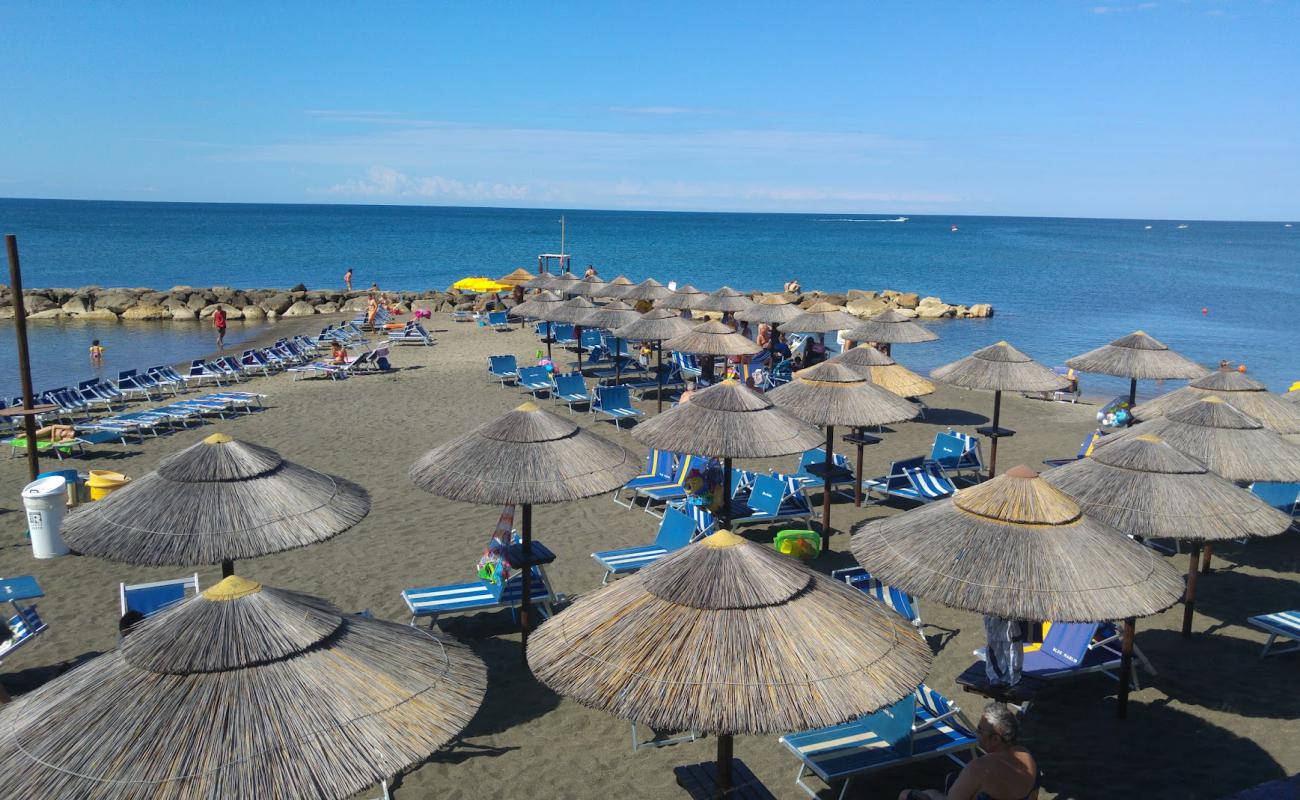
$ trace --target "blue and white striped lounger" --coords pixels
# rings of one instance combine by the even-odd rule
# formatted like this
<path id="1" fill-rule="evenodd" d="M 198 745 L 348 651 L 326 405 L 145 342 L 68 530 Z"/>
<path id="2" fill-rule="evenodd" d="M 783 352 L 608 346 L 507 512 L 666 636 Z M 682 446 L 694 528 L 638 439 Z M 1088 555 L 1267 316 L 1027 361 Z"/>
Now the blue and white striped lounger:
<path id="1" fill-rule="evenodd" d="M 948 478 L 942 466 L 936 462 L 919 456 L 914 458 L 893 462 L 888 475 L 863 481 L 863 489 L 881 494 L 888 498 L 896 498 L 919 503 L 927 503 L 951 496 L 957 489 Z"/>
<path id="2" fill-rule="evenodd" d="M 5 642 L 0 644 L 0 659 L 4 658 L 22 646 L 47 629 L 47 625 L 41 620 L 34 605 L 23 607 L 17 607 L 18 614 L 8 619 L 7 623 L 12 633 L 11 638 Z"/>
<path id="3" fill-rule="evenodd" d="M 903 617 L 920 630 L 923 625 L 920 616 L 918 603 L 911 595 L 897 588 L 884 583 L 878 579 L 871 576 L 867 570 L 861 567 L 852 567 L 832 571 L 831 576 L 863 591 Z"/>
<path id="4" fill-rule="evenodd" d="M 518 607 L 522 599 L 522 574 L 517 574 L 508 580 L 498 596 L 493 586 L 482 580 L 465 583 L 405 590 L 401 594 L 412 614 L 410 625 L 414 625 L 419 618 L 428 616 L 430 628 L 435 623 L 439 615 L 445 614 Z M 534 566 L 530 600 L 543 608 L 545 617 L 553 613 L 551 603 L 555 599 L 543 572 Z"/>
<path id="5" fill-rule="evenodd" d="M 956 755 L 963 752 L 973 759 L 976 753 L 976 738 L 960 717 L 960 710 L 941 695 L 922 684 L 913 695 L 888 708 L 844 724 L 783 736 L 780 740 L 802 761 L 794 783 L 815 799 L 820 796 L 817 789 L 805 783 L 805 778 L 814 774 L 829 786 L 834 781 L 843 780 L 844 784 L 837 797 L 843 799 L 853 778 L 892 767 L 936 757 L 946 757 L 961 765 L 966 764 Z"/>
<path id="6" fill-rule="evenodd" d="M 1300 610 L 1293 610 L 1253 616 L 1248 619 L 1250 624 L 1267 632 L 1269 637 L 1260 655 L 1261 660 L 1270 655 L 1277 655 L 1300 651 Z M 1273 650 L 1274 644 L 1279 637 L 1285 640 L 1289 640 L 1296 643 Z"/>
<path id="7" fill-rule="evenodd" d="M 698 530 L 695 521 L 682 511 L 670 508 L 666 510 L 653 544 L 592 553 L 592 558 L 607 570 L 601 584 L 605 585 L 612 576 L 629 574 L 653 563 L 669 553 L 685 546 L 695 539 Z"/>

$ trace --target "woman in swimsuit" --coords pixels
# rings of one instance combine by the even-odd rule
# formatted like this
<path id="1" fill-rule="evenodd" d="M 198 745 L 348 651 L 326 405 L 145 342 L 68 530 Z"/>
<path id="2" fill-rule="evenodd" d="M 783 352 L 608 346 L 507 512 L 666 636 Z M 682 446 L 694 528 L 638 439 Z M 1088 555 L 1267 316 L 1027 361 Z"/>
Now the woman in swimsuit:
<path id="1" fill-rule="evenodd" d="M 977 743 L 986 754 L 973 760 L 950 780 L 946 792 L 931 790 L 904 790 L 899 796 L 899 800 L 1037 800 L 1039 793 L 1039 771 L 1035 760 L 1028 750 L 1016 744 L 1019 732 L 1019 719 L 1005 704 L 995 702 L 986 706 L 976 729 Z"/>

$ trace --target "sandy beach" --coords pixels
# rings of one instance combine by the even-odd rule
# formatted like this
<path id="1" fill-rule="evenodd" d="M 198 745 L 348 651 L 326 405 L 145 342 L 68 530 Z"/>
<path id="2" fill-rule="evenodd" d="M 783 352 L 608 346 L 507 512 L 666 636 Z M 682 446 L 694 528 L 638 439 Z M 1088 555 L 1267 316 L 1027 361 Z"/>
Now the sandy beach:
<path id="1" fill-rule="evenodd" d="M 380 618 L 407 620 L 401 589 L 470 580 L 501 509 L 452 503 L 415 488 L 406 475 L 411 464 L 428 448 L 504 413 L 530 397 L 517 387 L 502 387 L 485 373 L 486 355 L 512 352 L 525 364 L 539 347 L 530 328 L 500 333 L 435 314 L 428 326 L 439 341 L 434 347 L 394 347 L 391 359 L 397 372 L 336 381 L 294 379 L 284 374 L 249 381 L 244 388 L 268 394 L 264 411 L 71 460 L 66 464 L 143 476 L 163 458 L 218 430 L 278 450 L 285 458 L 359 483 L 371 493 L 372 511 L 359 525 L 324 544 L 237 564 L 238 573 L 271 585 L 323 595 L 345 610 L 369 609 Z M 1296 607 L 1300 563 L 1294 531 L 1272 539 L 1216 547 L 1215 571 L 1201 580 L 1194 637 L 1180 637 L 1181 605 L 1138 623 L 1136 642 L 1160 674 L 1141 673 L 1126 722 L 1114 718 L 1115 681 L 1096 675 L 1055 686 L 1042 696 L 1026 718 L 1025 740 L 1043 769 L 1043 797 L 1216 798 L 1300 771 L 1300 695 L 1295 689 L 1298 655 L 1258 660 L 1264 636 L 1244 622 L 1249 615 Z M 560 698 L 537 682 L 521 662 L 511 614 L 504 611 L 443 618 L 442 629 L 468 643 L 489 666 L 488 697 L 460 743 L 398 779 L 395 798 L 473 798 L 517 794 L 550 798 L 683 797 L 671 767 L 714 758 L 713 739 L 631 752 L 629 723 Z M 23 536 L 25 524 L 18 497 L 27 475 L 23 458 L 0 460 L 0 518 L 7 534 L 0 552 L 0 575 L 35 575 L 47 595 L 38 604 L 49 631 L 4 662 L 0 679 L 15 696 L 49 679 L 63 663 L 116 645 L 119 584 L 182 576 L 184 568 L 144 569 L 77 555 L 37 562 Z M 548 571 L 556 590 L 572 597 L 599 587 L 603 570 L 588 556 L 592 551 L 650 543 L 659 520 L 601 497 L 535 510 L 535 537 L 560 555 Z M 998 469 L 1074 455 L 1084 434 L 1095 427 L 1095 406 L 1030 400 L 1009 394 L 1003 398 L 1002 424 L 1019 432 L 999 445 Z M 992 394 L 941 387 L 928 401 L 927 419 L 896 426 L 865 452 L 865 474 L 883 475 L 891 460 L 928 453 L 936 431 L 988 424 Z M 927 683 L 976 716 L 984 699 L 958 690 L 953 681 L 984 642 L 979 616 L 920 601 L 925 634 L 937 654 Z M 779 798 L 806 797 L 793 781 L 798 761 L 773 737 L 738 737 L 735 751 Z M 951 762 L 933 760 L 856 780 L 850 797 L 893 798 L 904 787 L 941 787 Z M 819 571 L 853 565 L 847 529 L 860 520 L 901 512 L 895 505 L 854 505 L 837 497 L 831 553 L 814 562 Z M 579 411 L 579 424 L 643 453 L 626 428 Z M 736 466 L 794 471 L 799 456 Z M 322 327 L 326 317 L 277 324 L 271 333 Z M 777 529 L 790 526 L 740 528 L 753 541 L 769 542 Z M 219 580 L 218 566 L 198 569 L 203 587 Z M 897 345 L 892 356 L 907 366 L 907 345 Z M 1186 555 L 1172 557 L 1176 569 L 1186 571 Z M 541 405 L 567 415 L 565 407 L 546 400 Z M 654 414 L 654 399 L 637 404 Z"/>

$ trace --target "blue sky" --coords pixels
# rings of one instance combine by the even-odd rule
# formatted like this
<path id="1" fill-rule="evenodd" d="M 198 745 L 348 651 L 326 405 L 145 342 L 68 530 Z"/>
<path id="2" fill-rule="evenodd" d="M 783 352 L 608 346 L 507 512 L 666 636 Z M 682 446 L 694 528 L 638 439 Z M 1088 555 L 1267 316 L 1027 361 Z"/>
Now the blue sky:
<path id="1" fill-rule="evenodd" d="M 1299 4 L 1291 2 L 1169 0 L 1121 4 L 1045 1 L 1020 3 L 370 3 L 0 3 L 5 46 L 0 81 L 0 196 L 189 201 L 379 203 L 703 210 L 982 214 L 1273 220 L 1300 218 Z"/>

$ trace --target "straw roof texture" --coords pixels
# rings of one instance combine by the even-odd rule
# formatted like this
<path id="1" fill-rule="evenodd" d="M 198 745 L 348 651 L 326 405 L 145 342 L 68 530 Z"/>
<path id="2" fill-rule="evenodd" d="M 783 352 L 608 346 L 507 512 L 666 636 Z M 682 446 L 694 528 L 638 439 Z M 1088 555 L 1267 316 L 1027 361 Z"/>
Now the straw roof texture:
<path id="1" fill-rule="evenodd" d="M 608 282 L 606 284 L 599 296 L 609 298 L 621 298 L 623 293 L 629 288 L 635 285 L 632 281 L 622 274 Z"/>
<path id="2" fill-rule="evenodd" d="M 607 286 L 605 281 L 596 276 L 584 277 L 570 290 L 583 296 L 590 297 L 596 297 L 602 295 Z"/>
<path id="3" fill-rule="evenodd" d="M 1013 619 L 1072 622 L 1109 620 L 1158 613 L 1181 599 L 1184 587 L 1179 574 L 1153 551 L 1137 543 L 1099 519 L 1084 514 L 1078 503 L 1022 465 L 982 484 L 961 490 L 954 496 L 889 518 L 856 524 L 851 546 L 856 559 L 874 576 L 916 596 L 952 607 Z"/>
<path id="4" fill-rule="evenodd" d="M 697 308 L 700 301 L 706 297 L 705 293 L 689 284 L 685 284 L 672 291 L 671 294 L 656 302 L 657 307 L 681 310 L 685 309 L 689 310 Z"/>
<path id="5" fill-rule="evenodd" d="M 701 299 L 697 300 L 691 308 L 700 310 L 722 312 L 738 312 L 749 308 L 753 303 L 747 296 L 727 286 L 724 286 L 714 292 L 706 295 Z"/>
<path id="6" fill-rule="evenodd" d="M 1151 434 L 1159 437 L 1180 451 L 1194 458 L 1228 480 L 1242 482 L 1265 481 L 1288 482 L 1300 481 L 1300 446 L 1291 443 L 1217 396 L 1210 396 L 1190 403 L 1163 416 L 1100 439 L 1093 453 L 1133 436 Z"/>
<path id="7" fill-rule="evenodd" d="M 836 724 L 891 704 L 908 695 L 927 674 L 932 656 L 923 639 L 905 621 L 859 591 L 806 568 L 799 562 L 723 530 L 669 555 L 636 574 L 578 598 L 571 607 L 546 621 L 531 638 L 527 656 L 533 673 L 549 687 L 583 705 L 660 729 L 706 731 L 725 734 L 774 734 Z"/>
<path id="8" fill-rule="evenodd" d="M 366 491 L 352 482 L 283 460 L 274 450 L 216 434 L 162 460 L 158 468 L 95 503 L 87 504 L 67 515 L 61 536 L 76 552 L 131 564 L 192 566 L 256 557 L 300 547 L 328 539 L 352 527 L 369 513 L 370 501 Z"/>
<path id="9" fill-rule="evenodd" d="M 764 295 L 749 307 L 736 312 L 737 319 L 754 323 L 776 324 L 780 325 L 797 318 L 803 313 L 800 308 L 782 294 Z"/>
<path id="10" fill-rule="evenodd" d="M 687 353 L 724 356 L 737 355 L 752 355 L 762 351 L 757 343 L 738 333 L 726 324 L 711 319 L 693 327 L 687 333 L 669 340 L 663 345 L 666 349 Z"/>
<path id="11" fill-rule="evenodd" d="M 563 503 L 612 491 L 639 474 L 643 458 L 533 404 L 528 402 L 472 431 L 433 448 L 416 461 L 409 473 L 412 481 L 421 489 L 454 500 L 483 505 Z"/>
<path id="12" fill-rule="evenodd" d="M 1002 341 L 979 350 L 967 357 L 932 370 L 929 377 L 939 381 L 964 388 L 1001 391 L 1053 391 L 1067 387 L 1067 381 L 1061 376 L 1036 362 L 1007 342 Z"/>
<path id="13" fill-rule="evenodd" d="M 139 623 L 119 647 L 48 683 L 1 710 L 0 768 L 5 776 L 5 797 L 148 798 L 345 798 L 423 760 L 453 739 L 471 720 L 486 694 L 486 667 L 468 648 L 448 638 L 405 625 L 344 614 L 322 598 L 271 588 L 232 575 L 191 600 Z"/>
<path id="14" fill-rule="evenodd" d="M 612 330 L 640 319 L 641 315 L 627 304 L 619 300 L 615 300 L 605 305 L 598 307 L 590 311 L 584 319 L 583 326 Z"/>
<path id="15" fill-rule="evenodd" d="M 545 287 L 562 295 L 567 294 L 580 294 L 580 289 L 582 282 L 578 276 L 570 272 L 564 272 L 552 278 L 549 285 Z"/>
<path id="16" fill-rule="evenodd" d="M 549 321 L 585 325 L 585 317 L 596 307 L 587 297 L 579 296 L 564 301 L 556 305 L 554 309 L 549 311 Z"/>
<path id="17" fill-rule="evenodd" d="M 512 272 L 496 281 L 496 282 L 512 286 L 524 286 L 530 283 L 537 276 L 522 268 L 517 268 Z"/>
<path id="18" fill-rule="evenodd" d="M 859 325 L 860 319 L 844 311 L 842 307 L 819 301 L 794 318 L 783 322 L 781 326 L 784 331 L 791 332 L 820 333 L 850 329 Z"/>
<path id="19" fill-rule="evenodd" d="M 562 302 L 562 298 L 552 292 L 544 290 L 511 309 L 512 313 L 524 318 L 545 320 L 547 315 Z"/>
<path id="20" fill-rule="evenodd" d="M 669 289 L 653 278 L 649 278 L 634 287 L 628 289 L 619 295 L 621 299 L 634 303 L 641 301 L 657 302 L 672 295 L 673 291 Z"/>
<path id="21" fill-rule="evenodd" d="M 672 339 L 690 333 L 694 327 L 691 322 L 683 319 L 673 310 L 661 308 L 653 308 L 643 314 L 637 319 L 613 331 L 614 335 L 628 340 L 639 341 Z"/>
<path id="22" fill-rule="evenodd" d="M 554 282 L 554 276 L 547 272 L 543 272 L 534 276 L 526 283 L 522 285 L 528 289 L 544 289 L 549 290 L 553 288 Z"/>
<path id="23" fill-rule="evenodd" d="M 1207 470 L 1205 466 L 1151 434 L 1142 434 L 1094 451 L 1092 456 L 1045 472 L 1042 478 L 1077 501 L 1087 513 L 1127 534 L 1146 537 L 1214 541 L 1252 536 L 1269 536 L 1283 533 L 1291 526 L 1291 518 L 1235 484 Z"/>
<path id="24" fill-rule="evenodd" d="M 1234 370 L 1217 370 L 1204 377 L 1193 381 L 1187 386 L 1167 393 L 1133 408 L 1134 416 L 1140 420 L 1154 419 L 1204 397 L 1217 395 L 1244 413 L 1258 421 L 1266 428 L 1280 434 L 1300 433 L 1300 407 L 1267 390 L 1266 385 Z"/>
<path id="25" fill-rule="evenodd" d="M 933 393 L 936 389 L 934 384 L 903 366 L 870 345 L 862 344 L 849 349 L 825 362 L 843 364 L 857 370 L 873 383 L 901 397 L 907 398 L 924 396 Z"/>
<path id="26" fill-rule="evenodd" d="M 1103 374 L 1134 379 L 1182 379 L 1204 377 L 1209 370 L 1171 350 L 1162 342 L 1139 330 L 1096 349 L 1066 360 L 1066 366 L 1083 372 Z"/>
<path id="27" fill-rule="evenodd" d="M 1300 389 L 1294 389 L 1289 391 L 1284 395 L 1284 399 L 1294 403 L 1300 403 Z"/>
<path id="28" fill-rule="evenodd" d="M 837 425 L 860 427 L 883 425 L 915 418 L 920 413 L 917 406 L 870 382 L 859 372 L 847 366 L 828 361 L 795 373 L 789 382 L 766 393 L 772 402 L 807 423 L 818 426 Z"/>
<path id="29" fill-rule="evenodd" d="M 820 432 L 772 403 L 767 397 L 734 380 L 724 380 L 694 394 L 688 402 L 680 404 L 636 426 L 632 431 L 633 438 L 648 446 L 672 452 L 693 453 L 713 457 L 752 458 L 776 457 L 802 452 L 819 444 L 822 438 Z"/>
<path id="30" fill-rule="evenodd" d="M 905 344 L 938 340 L 939 336 L 927 328 L 913 321 L 912 318 L 893 309 L 889 309 L 859 324 L 846 334 L 846 338 L 852 341 Z"/>

